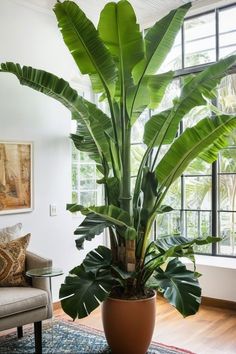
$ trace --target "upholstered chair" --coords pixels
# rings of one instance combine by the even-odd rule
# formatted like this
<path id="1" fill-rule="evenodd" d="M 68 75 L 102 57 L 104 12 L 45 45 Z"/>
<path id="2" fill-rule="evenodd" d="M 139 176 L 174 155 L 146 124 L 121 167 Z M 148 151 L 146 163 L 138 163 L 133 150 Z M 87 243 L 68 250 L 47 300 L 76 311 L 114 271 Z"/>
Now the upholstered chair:
<path id="1" fill-rule="evenodd" d="M 0 287 L 0 331 L 16 327 L 17 329 L 18 338 L 23 337 L 23 326 L 34 322 L 35 350 L 37 354 L 42 353 L 42 321 L 52 317 L 52 301 L 48 282 L 48 278 L 33 278 L 29 280 L 29 285 L 25 287 Z M 27 251 L 26 256 L 26 271 L 30 269 L 52 266 L 52 261 L 41 257 L 31 252 Z"/>

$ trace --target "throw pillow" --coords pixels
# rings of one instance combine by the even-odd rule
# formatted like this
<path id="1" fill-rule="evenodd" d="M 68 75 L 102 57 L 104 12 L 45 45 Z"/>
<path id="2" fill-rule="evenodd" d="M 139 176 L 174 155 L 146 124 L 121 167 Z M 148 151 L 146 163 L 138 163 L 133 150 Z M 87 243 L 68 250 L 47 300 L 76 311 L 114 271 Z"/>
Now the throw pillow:
<path id="1" fill-rule="evenodd" d="M 21 236 L 22 223 L 18 223 L 15 225 L 11 226 L 0 229 L 0 243 L 7 242 L 8 242 L 16 238 Z"/>
<path id="2" fill-rule="evenodd" d="M 26 279 L 25 274 L 25 269 L 26 249 L 29 243 L 30 238 L 30 234 L 11 241 L 6 243 L 1 243 L 0 246 L 0 287 L 17 286 L 28 286 Z"/>

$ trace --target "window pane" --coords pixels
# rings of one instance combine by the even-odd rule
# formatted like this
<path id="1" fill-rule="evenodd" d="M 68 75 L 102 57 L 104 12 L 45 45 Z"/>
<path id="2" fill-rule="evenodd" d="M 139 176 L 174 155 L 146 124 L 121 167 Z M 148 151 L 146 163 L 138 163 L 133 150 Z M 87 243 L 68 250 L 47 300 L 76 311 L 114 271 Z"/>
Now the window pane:
<path id="1" fill-rule="evenodd" d="M 77 190 L 78 186 L 78 168 L 76 164 L 73 164 L 72 167 L 72 190 Z"/>
<path id="2" fill-rule="evenodd" d="M 211 177 L 206 177 L 200 176 L 198 177 L 186 177 L 184 178 L 185 190 L 185 208 L 188 209 L 211 210 Z"/>
<path id="3" fill-rule="evenodd" d="M 236 24 L 235 20 L 236 16 L 236 7 L 230 7 L 230 8 L 222 10 L 220 10 L 219 15 L 219 37 L 220 57 L 223 57 L 232 53 L 236 50 Z"/>
<path id="4" fill-rule="evenodd" d="M 181 226 L 180 225 L 180 212 L 178 211 L 172 211 L 172 212 L 164 214 L 158 216 L 156 220 L 156 230 L 158 237 L 160 237 L 170 235 L 179 235 L 180 233 Z"/>
<path id="5" fill-rule="evenodd" d="M 219 154 L 219 172 L 236 173 L 236 148 L 229 148 L 222 150 Z"/>
<path id="6" fill-rule="evenodd" d="M 96 185 L 96 180 L 94 179 L 87 179 L 85 180 L 80 180 L 80 189 L 83 190 L 93 190 L 93 189 L 95 190 L 97 186 Z"/>
<path id="7" fill-rule="evenodd" d="M 84 179 L 84 178 L 89 177 L 87 178 L 92 178 L 96 175 L 95 164 L 81 164 L 80 167 L 80 177 Z"/>
<path id="8" fill-rule="evenodd" d="M 193 160 L 186 169 L 184 173 L 184 175 L 211 175 L 212 169 L 212 165 L 206 162 L 199 158 L 197 158 Z"/>
<path id="9" fill-rule="evenodd" d="M 174 182 L 167 193 L 167 194 L 163 202 L 163 204 L 171 206 L 174 209 L 180 209 L 181 207 L 181 182 L 180 178 Z"/>
<path id="10" fill-rule="evenodd" d="M 193 66 L 202 64 L 212 62 L 216 60 L 216 52 L 215 29 L 215 13 L 210 13 L 210 14 L 199 16 L 185 21 L 184 26 L 185 48 L 185 67 Z"/>
<path id="11" fill-rule="evenodd" d="M 186 115 L 185 116 L 183 120 L 183 129 L 185 129 L 188 127 L 192 127 L 196 125 L 201 119 L 211 116 L 211 112 L 210 109 L 205 106 L 199 106 L 194 108 Z"/>
<path id="12" fill-rule="evenodd" d="M 88 154 L 88 153 L 83 152 L 79 152 L 80 156 L 80 161 L 83 162 L 93 163 L 95 162 L 91 159 L 90 158 Z"/>
<path id="13" fill-rule="evenodd" d="M 89 191 L 85 192 L 80 192 L 80 204 L 84 205 L 82 206 L 87 206 L 96 205 L 97 203 L 97 193 L 94 191 Z"/>
<path id="14" fill-rule="evenodd" d="M 136 121 L 132 128 L 131 137 L 132 144 L 133 143 L 141 143 L 143 140 L 144 125 L 148 120 L 150 115 L 148 109 L 146 109 L 140 116 Z"/>
<path id="15" fill-rule="evenodd" d="M 221 212 L 219 216 L 219 232 L 220 236 L 224 239 L 221 242 L 217 243 L 218 254 L 225 255 L 236 255 L 236 213 L 231 213 Z"/>
<path id="16" fill-rule="evenodd" d="M 183 130 L 187 129 L 186 128 L 195 126 L 201 119 L 211 116 L 211 112 L 208 107 L 202 106 L 198 106 L 193 109 L 187 114 L 183 120 Z M 206 175 L 211 174 L 211 164 L 209 164 L 205 162 L 199 158 L 196 158 L 196 159 L 192 161 L 186 169 L 185 174 L 194 174 L 199 175 L 203 174 Z"/>
<path id="17" fill-rule="evenodd" d="M 78 202 L 78 193 L 76 191 L 72 191 L 72 203 L 73 203 L 77 204 Z"/>
<path id="18" fill-rule="evenodd" d="M 211 235 L 211 212 L 193 211 L 186 211 L 184 212 L 185 216 L 185 220 L 184 225 L 185 236 L 189 238 L 205 237 Z"/>
<path id="19" fill-rule="evenodd" d="M 146 148 L 144 145 L 138 144 L 136 144 L 131 146 L 131 174 L 132 176 L 136 176 L 140 165 L 140 163 L 145 152 Z"/>
<path id="20" fill-rule="evenodd" d="M 73 142 L 72 145 L 72 160 L 73 162 L 77 162 L 79 158 L 79 153 L 77 149 L 75 147 Z"/>
<path id="21" fill-rule="evenodd" d="M 225 210 L 232 211 L 236 210 L 236 174 L 231 174 L 233 175 L 220 175 L 219 178 L 219 206 L 220 210 Z"/>
<path id="22" fill-rule="evenodd" d="M 219 85 L 217 90 L 218 94 L 218 105 L 220 109 L 223 113 L 236 113 L 236 74 L 231 74 L 222 79 L 220 85 Z"/>
<path id="23" fill-rule="evenodd" d="M 165 92 L 164 98 L 163 99 L 160 104 L 157 110 L 155 110 L 155 113 L 157 113 L 172 107 L 173 105 L 173 101 L 175 98 L 180 96 L 180 81 L 179 79 L 175 79 L 169 84 Z"/>
<path id="24" fill-rule="evenodd" d="M 181 30 L 176 37 L 174 44 L 171 50 L 167 56 L 164 62 L 158 72 L 158 73 L 170 71 L 168 70 L 174 70 L 174 71 L 182 68 L 182 58 L 181 39 Z"/>

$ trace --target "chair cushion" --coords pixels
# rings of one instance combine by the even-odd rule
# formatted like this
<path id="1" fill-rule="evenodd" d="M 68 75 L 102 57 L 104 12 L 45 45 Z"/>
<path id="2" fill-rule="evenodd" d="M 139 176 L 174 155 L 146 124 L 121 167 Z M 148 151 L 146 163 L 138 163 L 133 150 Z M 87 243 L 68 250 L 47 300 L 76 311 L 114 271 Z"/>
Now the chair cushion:
<path id="1" fill-rule="evenodd" d="M 18 223 L 12 226 L 7 227 L 0 229 L 0 243 L 7 242 L 8 242 L 18 237 L 22 236 L 21 231 L 22 227 L 22 223 Z"/>
<path id="2" fill-rule="evenodd" d="M 0 287 L 11 286 L 26 286 L 27 284 L 25 274 L 25 269 L 26 249 L 28 245 L 30 237 L 30 234 L 19 238 L 6 243 L 0 243 Z"/>
<path id="3" fill-rule="evenodd" d="M 39 308 L 47 306 L 49 301 L 47 292 L 43 290 L 35 288 L 27 287 L 9 287 L 4 288 L 0 288 L 0 318 L 9 316 L 28 311 Z"/>

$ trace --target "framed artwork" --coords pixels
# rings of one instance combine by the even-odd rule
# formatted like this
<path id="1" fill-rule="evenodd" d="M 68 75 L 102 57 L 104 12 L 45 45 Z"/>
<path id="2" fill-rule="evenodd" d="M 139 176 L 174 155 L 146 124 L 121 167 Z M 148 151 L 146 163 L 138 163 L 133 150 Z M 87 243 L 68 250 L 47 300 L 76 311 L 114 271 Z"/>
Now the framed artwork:
<path id="1" fill-rule="evenodd" d="M 28 212 L 33 210 L 32 181 L 32 149 L 33 147 L 31 142 L 8 142 L 0 141 L 0 214 L 6 214 Z"/>

